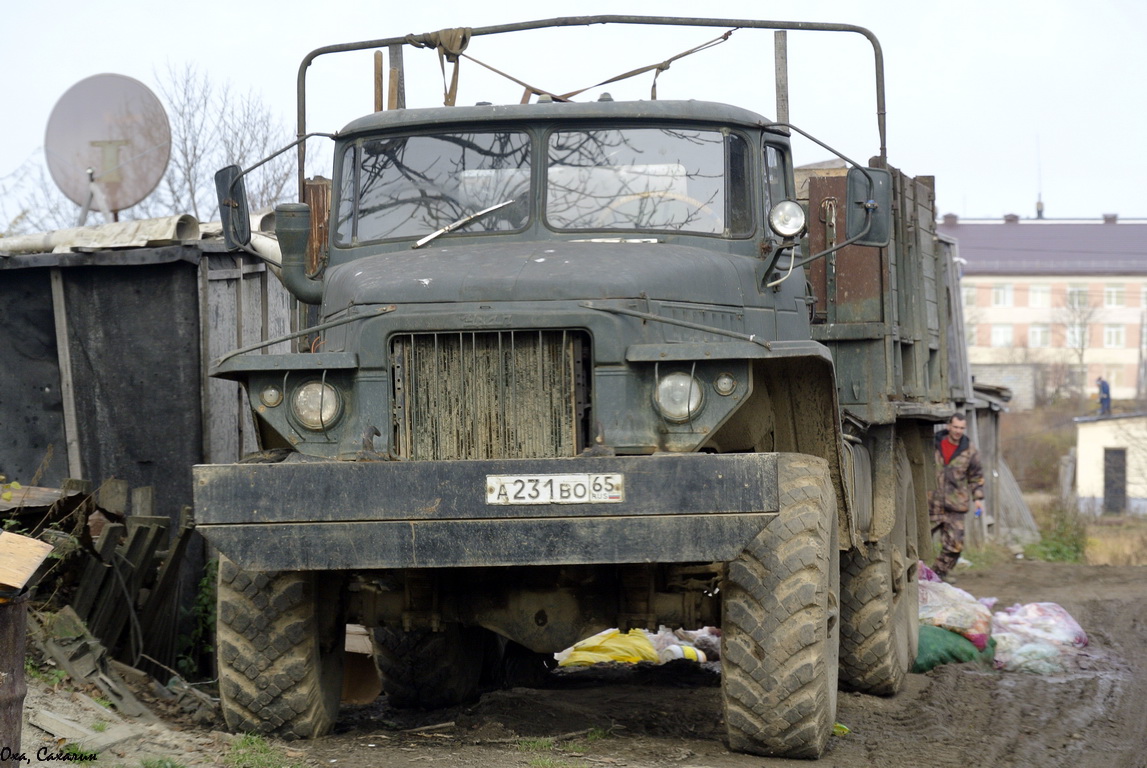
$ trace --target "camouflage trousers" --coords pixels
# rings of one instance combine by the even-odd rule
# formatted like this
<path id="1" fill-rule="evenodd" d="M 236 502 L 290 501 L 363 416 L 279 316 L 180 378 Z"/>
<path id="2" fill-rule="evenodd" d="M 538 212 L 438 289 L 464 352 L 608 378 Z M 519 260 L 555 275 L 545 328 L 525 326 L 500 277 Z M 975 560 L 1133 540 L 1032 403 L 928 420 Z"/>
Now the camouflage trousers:
<path id="1" fill-rule="evenodd" d="M 956 512 L 932 509 L 929 514 L 932 534 L 940 533 L 941 551 L 932 569 L 942 577 L 950 573 L 958 561 L 964 545 L 966 512 Z"/>

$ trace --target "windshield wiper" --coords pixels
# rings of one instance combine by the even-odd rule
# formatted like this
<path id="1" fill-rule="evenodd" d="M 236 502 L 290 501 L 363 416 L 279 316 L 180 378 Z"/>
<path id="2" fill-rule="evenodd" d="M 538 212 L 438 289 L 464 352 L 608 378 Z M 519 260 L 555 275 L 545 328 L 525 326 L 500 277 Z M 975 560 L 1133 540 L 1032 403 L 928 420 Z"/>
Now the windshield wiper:
<path id="1" fill-rule="evenodd" d="M 489 213 L 507 206 L 515 202 L 514 198 L 505 201 L 467 215 L 427 235 L 415 242 L 412 248 L 419 248 L 424 246 L 437 238 L 471 222 Z"/>

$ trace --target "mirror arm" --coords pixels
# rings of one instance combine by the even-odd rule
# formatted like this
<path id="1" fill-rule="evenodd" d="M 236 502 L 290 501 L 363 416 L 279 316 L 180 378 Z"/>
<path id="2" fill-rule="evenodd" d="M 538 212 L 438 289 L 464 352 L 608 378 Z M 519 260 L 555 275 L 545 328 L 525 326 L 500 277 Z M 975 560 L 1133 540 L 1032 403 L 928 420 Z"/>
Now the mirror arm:
<path id="1" fill-rule="evenodd" d="M 230 191 L 234 194 L 235 188 L 235 184 L 246 175 L 310 138 L 317 137 L 321 137 L 333 139 L 337 138 L 337 134 L 318 132 L 314 132 L 306 134 L 276 151 L 253 165 L 241 171 L 231 183 Z"/>
<path id="2" fill-rule="evenodd" d="M 865 224 L 861 232 L 855 236 L 819 253 L 813 255 L 798 262 L 795 266 L 803 267 L 812 262 L 836 252 L 864 238 L 868 233 L 871 228 L 873 213 L 876 204 L 870 200 L 865 205 L 866 209 L 865 216 Z"/>

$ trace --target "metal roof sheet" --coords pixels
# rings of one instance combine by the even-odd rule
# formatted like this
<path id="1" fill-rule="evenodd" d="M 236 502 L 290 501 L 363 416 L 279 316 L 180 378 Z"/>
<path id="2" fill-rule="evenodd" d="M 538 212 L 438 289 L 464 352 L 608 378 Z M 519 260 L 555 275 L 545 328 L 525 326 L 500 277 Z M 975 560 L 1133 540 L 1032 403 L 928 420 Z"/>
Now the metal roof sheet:
<path id="1" fill-rule="evenodd" d="M 961 221 L 955 224 L 938 223 L 937 232 L 957 240 L 960 257 L 966 261 L 962 272 L 968 275 L 1147 275 L 1147 221 L 1140 220 L 1105 223 L 1100 220 L 1087 222 L 1075 221 L 1023 220 L 1016 223 L 997 221 Z"/>

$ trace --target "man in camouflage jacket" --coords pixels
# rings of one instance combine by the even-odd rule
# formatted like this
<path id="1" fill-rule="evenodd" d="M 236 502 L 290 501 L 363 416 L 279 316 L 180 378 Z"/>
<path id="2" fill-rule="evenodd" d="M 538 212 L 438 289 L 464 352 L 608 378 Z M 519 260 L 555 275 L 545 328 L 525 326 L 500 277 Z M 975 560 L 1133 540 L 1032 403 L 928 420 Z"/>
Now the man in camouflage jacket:
<path id="1" fill-rule="evenodd" d="M 950 580 L 948 575 L 958 561 L 963 548 L 966 515 L 970 507 L 980 510 L 983 497 L 984 478 L 979 453 L 965 434 L 966 420 L 961 414 L 955 414 L 948 420 L 948 428 L 937 433 L 935 437 L 935 461 L 937 469 L 937 487 L 931 494 L 929 510 L 932 534 L 940 533 L 941 551 L 933 569 L 940 577 Z"/>

